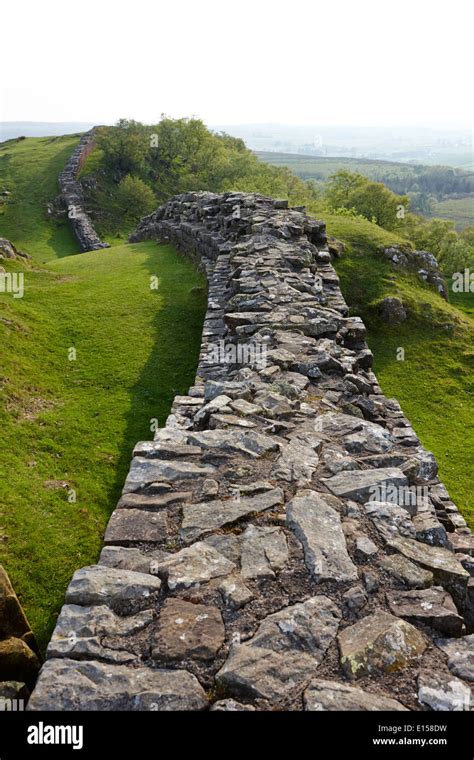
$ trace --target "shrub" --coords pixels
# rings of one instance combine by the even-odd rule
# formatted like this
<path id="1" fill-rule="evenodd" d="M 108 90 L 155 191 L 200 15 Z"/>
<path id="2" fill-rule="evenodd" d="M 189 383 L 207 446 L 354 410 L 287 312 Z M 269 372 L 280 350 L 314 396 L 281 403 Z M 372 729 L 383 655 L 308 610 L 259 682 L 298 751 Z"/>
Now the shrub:
<path id="1" fill-rule="evenodd" d="M 397 195 L 388 189 L 383 183 L 371 181 L 359 174 L 345 171 L 340 171 L 331 177 L 326 193 L 326 200 L 334 210 L 344 208 L 351 210 L 369 220 L 388 230 L 395 230 L 402 225 L 409 202 L 408 197 Z"/>
<path id="2" fill-rule="evenodd" d="M 157 207 L 157 200 L 152 190 L 144 181 L 137 177 L 128 174 L 119 183 L 116 196 L 116 201 L 119 212 L 130 222 L 136 222 L 143 216 L 152 212 Z"/>

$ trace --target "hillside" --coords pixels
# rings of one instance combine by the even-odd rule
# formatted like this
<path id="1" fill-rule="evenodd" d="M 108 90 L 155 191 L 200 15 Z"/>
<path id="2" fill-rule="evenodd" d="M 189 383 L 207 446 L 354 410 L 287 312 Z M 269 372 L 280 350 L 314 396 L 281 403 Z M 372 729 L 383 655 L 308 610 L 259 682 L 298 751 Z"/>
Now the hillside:
<path id="1" fill-rule="evenodd" d="M 469 524 L 474 526 L 474 500 L 472 481 L 474 442 L 467 423 L 473 413 L 474 381 L 474 293 L 453 295 L 448 305 L 431 288 L 422 284 L 415 275 L 394 273 L 387 261 L 377 253 L 378 242 L 395 243 L 398 239 L 391 233 L 373 235 L 375 225 L 356 220 L 333 217 L 327 219 L 329 233 L 345 241 L 346 250 L 342 258 L 333 262 L 341 280 L 342 291 L 353 313 L 362 316 L 368 328 L 368 343 L 375 356 L 374 370 L 385 393 L 397 398 L 424 445 L 435 454 L 440 468 L 440 475 Z M 380 319 L 379 304 L 387 296 L 398 296 L 408 309 L 408 319 L 402 325 L 390 325 Z M 405 361 L 397 361 L 397 351 L 400 347 L 405 349 Z"/>
<path id="2" fill-rule="evenodd" d="M 14 193 L 14 201 L 0 220 L 0 235 L 8 236 L 36 258 L 25 269 L 21 264 L 1 262 L 11 271 L 21 269 L 25 274 L 25 298 L 14 299 L 8 294 L 0 294 L 1 385 L 0 418 L 3 444 L 0 455 L 0 560 L 9 573 L 41 645 L 46 644 L 71 575 L 78 566 L 95 562 L 101 545 L 104 527 L 121 491 L 132 448 L 138 439 L 151 437 L 150 421 L 155 418 L 163 425 L 174 394 L 186 391 L 194 376 L 206 299 L 203 279 L 186 259 L 179 257 L 171 247 L 148 243 L 118 246 L 111 250 L 74 255 L 74 242 L 65 224 L 48 222 L 42 211 L 56 192 L 57 174 L 77 138 L 26 140 L 8 148 L 8 182 Z M 159 277 L 158 291 L 150 289 L 150 275 Z M 77 350 L 77 361 L 67 361 L 71 346 Z M 25 217 L 26 224 L 16 227 L 16 220 Z"/>
<path id="3" fill-rule="evenodd" d="M 24 300 L 0 293 L 3 396 L 0 411 L 5 446 L 0 461 L 2 472 L 0 500 L 4 506 L 1 521 L 0 561 L 5 563 L 42 645 L 46 642 L 72 570 L 96 559 L 103 530 L 123 483 L 132 447 L 137 440 L 150 437 L 150 419 L 165 420 L 173 394 L 184 392 L 193 380 L 205 303 L 204 279 L 169 247 L 152 243 L 122 244 L 127 229 L 119 230 L 112 249 L 79 255 L 65 219 L 50 220 L 44 210 L 57 193 L 57 175 L 79 138 L 71 137 L 29 139 L 0 145 L 0 185 L 10 192 L 0 214 L 0 233 L 34 257 L 26 271 L 26 292 Z M 474 507 L 471 484 L 472 464 L 466 422 L 472 414 L 472 347 L 474 339 L 472 300 L 460 296 L 450 306 L 413 276 L 395 274 L 376 249 L 401 241 L 397 236 L 359 218 L 327 216 L 328 231 L 346 244 L 346 252 L 336 263 L 345 297 L 354 311 L 366 320 L 377 374 L 385 392 L 398 398 L 424 444 L 438 456 L 441 476 L 465 516 L 472 519 Z M 378 317 L 378 305 L 386 295 L 400 294 L 410 310 L 409 319 L 402 326 L 389 326 Z M 88 162 L 88 172 L 100 169 L 101 155 L 94 151 Z M 159 291 L 150 291 L 150 274 L 159 277 Z M 77 348 L 77 361 L 66 360 L 69 347 Z M 396 361 L 395 350 L 405 347 L 405 362 Z M 72 488 L 78 501 L 67 501 Z M 308 209 L 319 216 L 317 202 Z M 250 189 L 258 189 L 256 176 Z M 22 265 L 8 263 L 9 270 Z"/>
<path id="4" fill-rule="evenodd" d="M 474 216 L 474 195 L 469 195 L 462 198 L 448 198 L 438 201 L 434 201 L 431 213 L 432 217 L 437 217 L 454 221 L 457 229 L 461 230 L 469 226 L 473 226 Z"/>
<path id="5" fill-rule="evenodd" d="M 0 230 L 2 236 L 12 240 L 19 249 L 23 249 L 38 261 L 46 261 L 78 252 L 76 244 L 65 217 L 54 225 L 48 222 L 47 206 L 58 194 L 57 178 L 73 149 L 79 143 L 79 135 L 54 137 L 30 138 L 23 140 L 13 140 L 0 144 L 0 190 L 9 192 L 8 196 L 0 198 Z"/>
<path id="6" fill-rule="evenodd" d="M 374 181 L 382 182 L 394 192 L 398 194 L 410 194 L 413 209 L 427 216 L 444 218 L 453 220 L 459 230 L 474 223 L 474 171 L 446 166 L 437 166 L 360 158 L 342 157 L 324 157 L 296 154 L 258 151 L 257 156 L 263 161 L 279 167 L 287 167 L 302 179 L 315 181 L 318 185 L 323 186 L 330 176 L 341 170 L 345 170 L 361 174 Z"/>

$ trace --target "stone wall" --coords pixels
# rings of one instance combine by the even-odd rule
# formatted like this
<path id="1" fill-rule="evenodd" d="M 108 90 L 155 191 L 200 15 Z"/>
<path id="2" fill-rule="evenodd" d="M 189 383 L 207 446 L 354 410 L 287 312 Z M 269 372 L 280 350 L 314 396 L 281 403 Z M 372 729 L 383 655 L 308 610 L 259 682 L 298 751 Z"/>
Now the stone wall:
<path id="1" fill-rule="evenodd" d="M 131 240 L 168 240 L 204 267 L 210 286 L 197 379 L 186 396 L 176 396 L 167 424 L 150 441 L 138 442 L 121 498 L 109 522 L 99 564 L 78 570 L 71 581 L 29 709 L 220 710 L 454 710 L 469 709 L 473 664 L 473 540 L 465 522 L 439 480 L 435 458 L 423 448 L 396 400 L 385 398 L 371 369 L 372 355 L 365 342 L 365 327 L 359 318 L 349 316 L 327 248 L 324 224 L 285 204 L 258 195 L 197 193 L 179 196 L 142 221 Z"/>
<path id="2" fill-rule="evenodd" d="M 59 176 L 59 185 L 62 202 L 68 214 L 68 218 L 80 247 L 81 252 L 101 249 L 110 247 L 108 243 L 101 241 L 84 207 L 84 199 L 82 187 L 77 177 L 85 161 L 94 148 L 95 128 L 83 135 L 79 144 L 71 155 L 64 169 Z"/>

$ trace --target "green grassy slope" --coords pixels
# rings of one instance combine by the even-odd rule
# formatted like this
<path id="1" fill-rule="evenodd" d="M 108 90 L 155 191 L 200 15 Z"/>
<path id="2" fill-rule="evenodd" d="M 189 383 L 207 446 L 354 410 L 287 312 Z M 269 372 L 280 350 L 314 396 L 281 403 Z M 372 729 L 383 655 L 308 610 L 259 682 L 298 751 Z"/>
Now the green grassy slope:
<path id="1" fill-rule="evenodd" d="M 65 218 L 58 221 L 48 220 L 46 206 L 58 195 L 58 176 L 74 148 L 78 144 L 80 135 L 58 137 L 32 138 L 21 140 L 13 140 L 0 144 L 0 190 L 5 189 L 11 193 L 6 202 L 0 205 L 0 235 L 13 241 L 19 249 L 25 251 L 39 261 L 45 261 L 77 253 L 77 243 Z"/>
<path id="2" fill-rule="evenodd" d="M 449 198 L 439 201 L 435 201 L 433 204 L 432 217 L 443 218 L 456 222 L 456 228 L 461 230 L 469 226 L 473 225 L 474 219 L 474 196 L 471 195 L 464 198 Z"/>
<path id="3" fill-rule="evenodd" d="M 452 295 L 452 303 L 446 304 L 432 289 L 420 282 L 416 276 L 396 274 L 376 250 L 381 231 L 369 231 L 371 225 L 347 218 L 329 217 L 328 232 L 346 242 L 347 249 L 344 255 L 336 264 L 343 292 L 352 312 L 362 317 L 368 329 L 368 341 L 375 358 L 374 370 L 386 395 L 396 397 L 424 445 L 436 455 L 441 476 L 454 500 L 470 524 L 474 528 L 474 494 L 472 488 L 472 474 L 474 470 L 474 431 L 472 425 L 474 390 L 474 294 Z M 389 325 L 378 318 L 379 303 L 387 296 L 399 296 L 408 308 L 408 319 L 402 325 Z M 400 347 L 405 350 L 405 361 L 397 361 L 397 351 Z M 395 235 L 383 232 L 386 242 L 398 242 Z"/>
<path id="4" fill-rule="evenodd" d="M 204 278 L 170 247 L 148 242 L 77 255 L 77 246 L 66 222 L 48 220 L 45 205 L 57 195 L 57 176 L 78 140 L 74 137 L 28 139 L 0 146 L 0 189 L 9 189 L 8 203 L 0 208 L 0 234 L 34 257 L 27 265 L 2 261 L 8 270 L 25 273 L 25 294 L 22 300 L 0 292 L 0 426 L 3 434 L 0 455 L 0 562 L 6 566 L 42 647 L 46 644 L 73 570 L 97 559 L 106 522 L 122 488 L 135 442 L 152 437 L 149 420 L 156 417 L 163 426 L 174 394 L 185 392 L 194 379 L 206 300 Z M 150 276 L 159 277 L 159 290 L 150 290 Z M 77 349 L 76 362 L 67 359 L 70 347 Z"/>
<path id="5" fill-rule="evenodd" d="M 185 392 L 194 379 L 206 298 L 202 277 L 187 260 L 178 256 L 173 249 L 149 242 L 69 257 L 53 263 L 48 271 L 33 269 L 26 272 L 25 298 L 16 300 L 7 294 L 0 294 L 0 343 L 2 347 L 0 422 L 3 443 L 0 455 L 0 534 L 7 537 L 0 544 L 0 562 L 6 566 L 41 644 L 46 643 L 69 580 L 76 568 L 96 561 L 106 521 L 120 493 L 136 440 L 151 438 L 150 420 L 156 417 L 163 426 L 174 394 Z M 77 502 L 68 503 L 69 491 L 47 481 L 62 481 L 77 492 Z M 150 274 L 159 276 L 159 291 L 150 290 Z M 76 348 L 77 361 L 67 359 L 70 347 Z"/>
<path id="6" fill-rule="evenodd" d="M 314 179 L 324 181 L 341 169 L 359 173 L 376 180 L 380 176 L 411 177 L 415 175 L 415 167 L 405 163 L 375 159 L 369 159 L 345 157 L 335 157 L 313 156 L 298 154 L 270 152 L 259 151 L 256 155 L 263 161 L 278 166 L 285 166 L 289 168 L 296 174 L 304 179 Z"/>

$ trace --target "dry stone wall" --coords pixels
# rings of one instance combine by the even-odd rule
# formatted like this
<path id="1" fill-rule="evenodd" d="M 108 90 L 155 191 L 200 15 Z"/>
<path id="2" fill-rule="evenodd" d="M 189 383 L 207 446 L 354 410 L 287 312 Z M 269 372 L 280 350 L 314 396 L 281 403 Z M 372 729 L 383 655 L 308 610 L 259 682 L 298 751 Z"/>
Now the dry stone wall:
<path id="1" fill-rule="evenodd" d="M 178 196 L 141 222 L 131 240 L 168 240 L 204 267 L 210 288 L 197 379 L 186 396 L 177 396 L 166 424 L 150 441 L 138 442 L 120 501 L 110 519 L 99 563 L 74 573 L 29 709 L 222 710 L 469 710 L 474 667 L 472 534 L 438 478 L 435 458 L 423 448 L 396 400 L 385 398 L 374 375 L 363 323 L 348 313 L 327 248 L 324 224 L 279 201 L 253 194 L 192 193 Z"/>
<path id="2" fill-rule="evenodd" d="M 59 176 L 60 197 L 67 212 L 72 229 L 80 247 L 81 252 L 85 252 L 110 247 L 108 243 L 101 241 L 85 209 L 83 192 L 81 184 L 77 179 L 79 172 L 88 156 L 93 149 L 95 138 L 95 128 L 83 135 L 78 145 L 71 155 L 64 169 Z"/>

